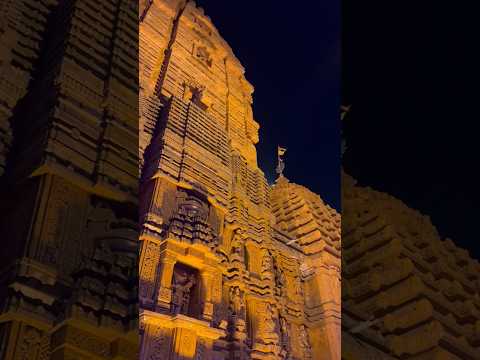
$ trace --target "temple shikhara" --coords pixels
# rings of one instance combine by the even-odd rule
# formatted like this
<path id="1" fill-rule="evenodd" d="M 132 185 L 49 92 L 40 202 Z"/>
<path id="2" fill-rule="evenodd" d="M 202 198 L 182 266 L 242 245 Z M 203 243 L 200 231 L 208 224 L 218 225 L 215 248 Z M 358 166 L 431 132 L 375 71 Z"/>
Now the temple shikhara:
<path id="1" fill-rule="evenodd" d="M 428 217 L 410 208 L 401 201 L 389 195 L 358 184 L 356 180 L 347 174 L 342 172 L 342 360 L 366 359 L 391 360 L 397 359 L 434 360 L 480 359 L 480 263 L 449 239 L 442 239 Z M 345 107 L 341 119 L 347 115 L 349 108 Z"/>
<path id="2" fill-rule="evenodd" d="M 342 234 L 343 245 L 342 254 L 343 264 L 342 287 L 342 356 L 345 360 L 370 359 L 480 359 L 480 263 L 471 258 L 466 250 L 457 247 L 451 239 L 442 239 L 428 217 L 410 208 L 390 195 L 357 185 L 354 179 L 344 173 L 343 193 Z"/>
<path id="3" fill-rule="evenodd" d="M 340 272 L 341 266 L 340 215 L 305 187 L 290 182 L 281 174 L 273 186 L 268 185 L 264 174 L 257 164 L 256 148 L 259 126 L 252 113 L 253 86 L 245 79 L 244 69 L 203 10 L 190 0 L 140 1 L 140 140 L 139 149 L 141 178 L 140 191 L 140 280 L 139 289 L 140 311 L 140 359 L 214 359 L 218 360 L 263 359 L 319 360 L 340 359 Z"/>

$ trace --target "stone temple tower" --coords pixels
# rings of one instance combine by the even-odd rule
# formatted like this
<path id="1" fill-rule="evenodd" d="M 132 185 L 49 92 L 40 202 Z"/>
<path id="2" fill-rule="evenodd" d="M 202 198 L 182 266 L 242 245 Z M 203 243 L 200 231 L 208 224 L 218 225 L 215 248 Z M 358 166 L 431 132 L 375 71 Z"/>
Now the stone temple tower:
<path id="1" fill-rule="evenodd" d="M 141 359 L 340 359 L 340 216 L 311 191 L 282 177 L 271 187 L 257 164 L 256 149 L 259 126 L 252 114 L 253 86 L 245 79 L 244 69 L 211 21 L 195 3 L 177 0 L 140 1 L 140 171 L 141 175 L 140 194 L 141 253 L 139 276 Z"/>

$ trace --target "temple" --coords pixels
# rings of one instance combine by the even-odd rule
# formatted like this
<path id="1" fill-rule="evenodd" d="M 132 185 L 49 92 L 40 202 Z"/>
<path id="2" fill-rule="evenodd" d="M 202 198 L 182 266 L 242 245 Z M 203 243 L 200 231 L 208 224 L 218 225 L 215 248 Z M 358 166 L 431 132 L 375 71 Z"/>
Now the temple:
<path id="1" fill-rule="evenodd" d="M 138 4 L 129 0 L 102 1 L 88 0 L 0 0 L 0 282 L 0 359 L 8 360 L 93 359 L 138 359 L 138 108 Z"/>
<path id="2" fill-rule="evenodd" d="M 190 0 L 140 1 L 140 144 L 139 148 L 141 179 L 140 188 L 140 332 L 141 336 L 140 359 L 178 359 L 262 359 L 319 360 L 340 359 L 340 249 L 340 215 L 309 190 L 280 176 L 274 185 L 268 185 L 264 174 L 257 164 L 256 148 L 259 126 L 252 113 L 253 86 L 245 79 L 243 67 L 204 11 Z"/>

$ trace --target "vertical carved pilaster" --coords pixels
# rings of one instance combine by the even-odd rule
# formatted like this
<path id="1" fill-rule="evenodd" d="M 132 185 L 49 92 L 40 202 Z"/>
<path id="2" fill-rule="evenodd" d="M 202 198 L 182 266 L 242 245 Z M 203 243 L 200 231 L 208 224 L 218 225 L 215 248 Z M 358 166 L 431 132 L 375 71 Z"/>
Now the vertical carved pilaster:
<path id="1" fill-rule="evenodd" d="M 153 305 L 154 301 L 155 284 L 160 255 L 160 248 L 158 243 L 148 240 L 143 240 L 141 246 L 140 271 L 139 287 L 140 285 L 139 294 L 139 299 L 143 305 Z"/>
<path id="2" fill-rule="evenodd" d="M 171 305 L 172 293 L 171 285 L 172 283 L 173 273 L 176 260 L 173 256 L 166 254 L 162 254 L 160 261 L 159 282 L 159 286 L 157 300 L 157 308 L 165 310 L 169 310 Z"/>
<path id="3" fill-rule="evenodd" d="M 171 330 L 165 329 L 156 325 L 150 324 L 145 326 L 143 333 L 141 345 L 141 351 L 139 359 L 146 360 L 159 360 L 170 359 L 167 354 L 171 353 Z"/>
<path id="4" fill-rule="evenodd" d="M 197 340 L 197 336 L 194 331 L 188 329 L 180 328 L 175 329 L 174 342 L 174 354 L 171 360 L 181 360 L 190 359 L 194 358 L 196 350 Z"/>
<path id="5" fill-rule="evenodd" d="M 17 344 L 17 348 L 15 352 L 16 356 L 15 358 L 21 360 L 36 360 L 40 357 L 41 350 L 42 332 L 39 330 L 31 326 L 25 324 L 22 327 L 20 340 Z"/>
<path id="6" fill-rule="evenodd" d="M 202 300 L 203 305 L 202 316 L 204 320 L 209 321 L 213 320 L 213 312 L 212 289 L 215 275 L 214 274 L 214 269 L 208 269 L 201 273 L 202 285 L 202 294 L 203 302 Z"/>

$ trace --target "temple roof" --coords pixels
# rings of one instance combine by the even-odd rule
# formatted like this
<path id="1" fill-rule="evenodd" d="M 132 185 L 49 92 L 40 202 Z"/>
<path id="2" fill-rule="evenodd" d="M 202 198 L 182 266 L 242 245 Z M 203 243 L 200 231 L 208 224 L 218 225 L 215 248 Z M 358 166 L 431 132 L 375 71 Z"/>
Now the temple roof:
<path id="1" fill-rule="evenodd" d="M 476 259 L 472 259 L 466 250 L 458 247 L 449 239 L 443 240 L 428 217 L 411 208 L 395 197 L 366 187 L 356 185 L 356 180 L 344 173 L 342 177 L 343 202 L 342 235 L 343 246 L 342 257 L 342 328 L 352 330 L 344 316 L 347 312 L 365 320 L 373 317 L 378 323 L 368 328 L 392 340 L 385 343 L 391 352 L 400 358 L 426 355 L 425 350 L 416 339 L 420 331 L 424 331 L 423 342 L 431 344 L 430 354 L 459 354 L 459 358 L 474 358 L 474 354 L 478 354 L 479 334 L 475 329 L 480 324 L 479 281 L 480 264 Z M 366 330 L 359 334 L 380 346 L 382 341 L 373 339 Z M 455 329 L 454 335 L 442 329 Z M 402 324 L 404 319 L 409 319 L 408 327 Z"/>
<path id="2" fill-rule="evenodd" d="M 341 247 L 340 232 L 340 214 L 334 209 L 324 202 L 319 195 L 314 193 L 305 187 L 291 182 L 284 176 L 280 176 L 272 187 L 271 196 L 272 210 L 275 216 L 275 226 L 298 242 L 307 254 L 316 253 L 322 251 L 327 251 L 335 255 L 339 256 Z"/>

